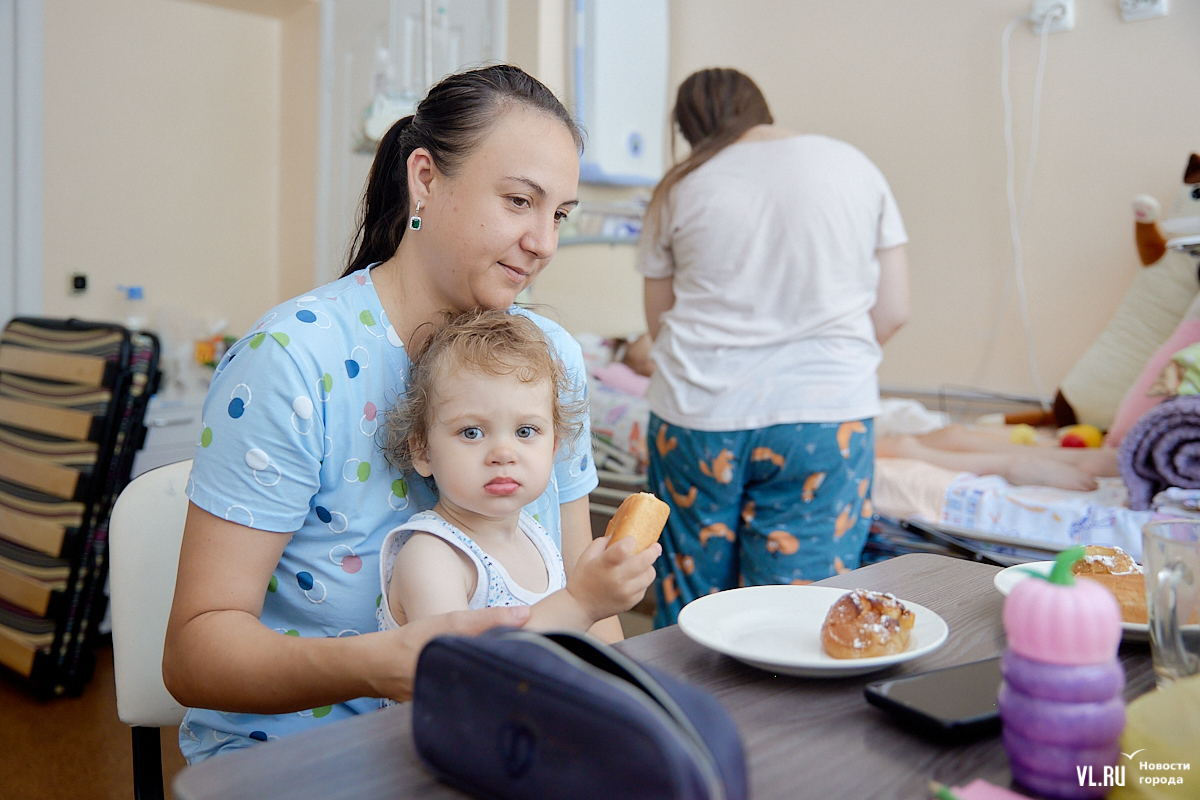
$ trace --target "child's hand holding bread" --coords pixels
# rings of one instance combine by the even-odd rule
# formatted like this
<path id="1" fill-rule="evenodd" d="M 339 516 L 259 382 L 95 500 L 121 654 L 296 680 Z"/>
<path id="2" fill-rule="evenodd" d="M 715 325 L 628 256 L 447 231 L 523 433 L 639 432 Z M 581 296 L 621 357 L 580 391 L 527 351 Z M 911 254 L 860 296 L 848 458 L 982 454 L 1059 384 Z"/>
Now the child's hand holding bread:
<path id="1" fill-rule="evenodd" d="M 574 568 L 568 575 L 567 590 L 593 620 L 597 621 L 630 609 L 638 603 L 655 578 L 653 564 L 662 551 L 657 542 L 670 508 L 651 494 L 640 493 L 627 497 L 610 522 L 605 537 L 595 540 L 584 550 Z"/>

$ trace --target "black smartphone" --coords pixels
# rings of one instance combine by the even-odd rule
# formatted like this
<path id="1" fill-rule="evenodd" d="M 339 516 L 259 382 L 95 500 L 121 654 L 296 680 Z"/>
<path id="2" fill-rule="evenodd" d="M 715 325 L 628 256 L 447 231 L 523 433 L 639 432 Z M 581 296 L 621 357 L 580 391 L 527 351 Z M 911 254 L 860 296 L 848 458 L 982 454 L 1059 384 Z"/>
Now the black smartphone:
<path id="1" fill-rule="evenodd" d="M 1002 680 L 999 657 L 873 683 L 865 686 L 864 693 L 868 702 L 896 716 L 898 720 L 922 734 L 941 740 L 965 741 L 1000 733 L 1000 722 L 997 706 L 997 693 Z"/>

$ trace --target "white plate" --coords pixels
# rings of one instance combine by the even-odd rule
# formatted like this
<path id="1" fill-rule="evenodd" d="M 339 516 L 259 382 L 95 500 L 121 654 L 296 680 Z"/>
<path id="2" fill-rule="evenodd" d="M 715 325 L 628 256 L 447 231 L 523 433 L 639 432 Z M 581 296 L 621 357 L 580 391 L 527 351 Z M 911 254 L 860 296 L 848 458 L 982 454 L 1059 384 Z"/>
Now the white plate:
<path id="1" fill-rule="evenodd" d="M 894 655 L 859 659 L 836 659 L 824 653 L 819 632 L 831 605 L 848 590 L 838 588 L 810 586 L 772 585 L 733 589 L 701 597 L 684 607 L 678 617 L 678 625 L 688 637 L 700 644 L 754 666 L 774 673 L 805 677 L 845 677 L 870 673 L 933 652 L 947 640 L 948 628 L 944 620 L 934 612 L 914 603 L 902 601 L 916 615 L 907 650 Z"/>
<path id="2" fill-rule="evenodd" d="M 1048 576 L 1055 562 L 1051 561 L 1043 561 L 1012 566 L 1002 570 L 994 576 L 993 582 L 996 589 L 1007 596 L 1016 584 L 1030 577 L 1027 570 L 1033 570 Z M 1149 641 L 1148 630 L 1148 625 L 1144 623 L 1134 623 L 1122 621 L 1123 640 L 1143 642 Z"/>

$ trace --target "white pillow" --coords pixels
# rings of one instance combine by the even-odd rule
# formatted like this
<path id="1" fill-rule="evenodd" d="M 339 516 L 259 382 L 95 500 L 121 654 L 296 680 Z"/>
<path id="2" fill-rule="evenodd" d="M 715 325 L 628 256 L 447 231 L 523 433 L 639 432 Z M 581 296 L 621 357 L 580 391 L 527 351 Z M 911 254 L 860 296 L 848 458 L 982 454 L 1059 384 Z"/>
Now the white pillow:
<path id="1" fill-rule="evenodd" d="M 1199 289 L 1196 259 L 1184 253 L 1168 250 L 1162 258 L 1151 266 L 1139 269 L 1110 323 L 1062 381 L 1061 392 L 1073 409 L 1078 421 L 1105 429 L 1109 427 L 1124 396 L 1150 358 L 1176 328 Z"/>

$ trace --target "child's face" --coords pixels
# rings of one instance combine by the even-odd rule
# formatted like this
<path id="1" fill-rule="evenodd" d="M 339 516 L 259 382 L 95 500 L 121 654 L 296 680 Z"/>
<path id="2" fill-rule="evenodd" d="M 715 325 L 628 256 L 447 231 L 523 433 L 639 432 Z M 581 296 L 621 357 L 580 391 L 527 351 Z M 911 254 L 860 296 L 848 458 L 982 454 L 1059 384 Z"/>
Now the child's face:
<path id="1" fill-rule="evenodd" d="M 434 417 L 428 431 L 426 450 L 414 458 L 414 468 L 424 477 L 434 476 L 442 502 L 485 517 L 511 516 L 545 492 L 552 472 L 556 447 L 552 418 L 552 386 L 549 380 L 525 383 L 515 375 L 494 376 L 473 370 L 448 370 L 437 378 Z"/>

